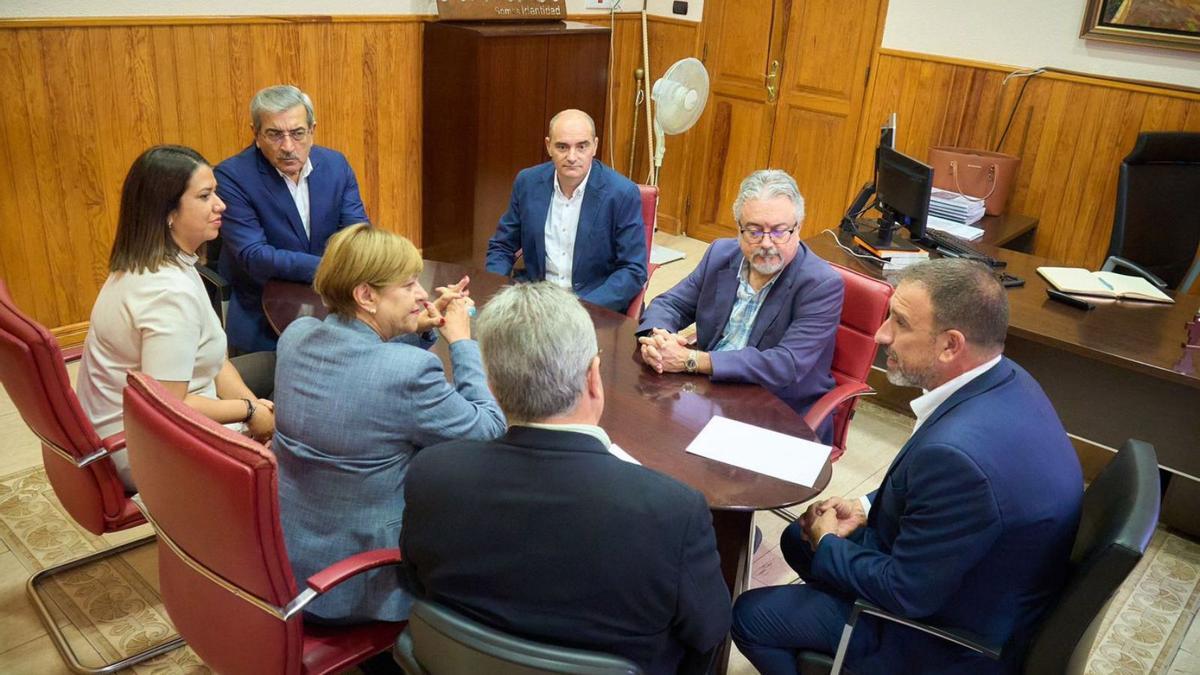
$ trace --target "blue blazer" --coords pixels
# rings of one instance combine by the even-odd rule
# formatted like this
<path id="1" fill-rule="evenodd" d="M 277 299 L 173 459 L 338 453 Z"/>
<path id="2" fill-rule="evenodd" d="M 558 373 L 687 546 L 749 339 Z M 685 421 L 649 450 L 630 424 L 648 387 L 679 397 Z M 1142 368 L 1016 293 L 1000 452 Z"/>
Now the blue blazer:
<path id="1" fill-rule="evenodd" d="M 453 442 L 426 449 L 414 460 L 409 477 L 408 504 L 400 540 L 406 574 L 415 592 L 498 629 L 535 640 L 617 654 L 633 660 L 652 675 L 703 672 L 703 657 L 721 642 L 730 627 L 730 595 L 722 577 L 710 510 L 700 492 L 658 472 L 617 459 L 593 436 L 575 432 L 516 426 L 494 442 Z"/>
<path id="2" fill-rule="evenodd" d="M 573 290 L 581 299 L 623 313 L 647 280 L 647 252 L 639 189 L 631 181 L 594 159 L 582 204 L 573 258 L 572 277 Z M 496 232 L 487 244 L 486 271 L 507 275 L 511 273 L 517 251 L 522 250 L 525 263 L 524 279 L 538 281 L 545 278 L 544 231 L 554 187 L 554 166 L 551 161 L 520 171 L 512 188 L 509 208 L 501 218 Z"/>
<path id="3" fill-rule="evenodd" d="M 276 369 L 276 430 L 273 447 L 279 467 L 279 497 L 283 531 L 294 573 L 299 582 L 330 564 L 360 551 L 397 546 L 405 503 L 405 477 L 414 454 L 423 447 L 452 439 L 493 439 L 504 432 L 506 420 L 486 385 L 477 342 L 463 339 L 450 345 L 454 384 L 449 383 L 441 361 L 413 336 L 385 343 L 365 324 L 331 315 L 322 321 L 306 316 L 291 323 L 280 338 Z M 355 577 L 308 605 L 307 614 L 328 621 L 405 620 L 412 600 L 402 590 L 396 568 L 385 568 Z"/>
<path id="4" fill-rule="evenodd" d="M 262 287 L 269 279 L 276 278 L 304 283 L 311 283 L 328 238 L 339 229 L 349 224 L 368 221 L 353 169 L 340 152 L 314 145 L 309 156 L 314 168 L 308 177 L 311 236 L 306 235 L 302 221 L 284 179 L 252 143 L 248 148 L 220 163 L 215 170 L 218 194 L 227 206 L 221 230 L 223 249 L 219 265 L 220 272 L 231 284 L 233 290 L 227 313 L 226 330 L 231 346 L 244 352 L 275 350 L 276 337 L 262 310 Z"/>
<path id="5" fill-rule="evenodd" d="M 713 369 L 712 381 L 745 382 L 763 385 L 801 414 L 835 385 L 830 371 L 844 293 L 844 282 L 832 267 L 801 243 L 795 257 L 780 274 L 758 313 L 746 348 L 712 353 L 722 337 L 736 298 L 740 266 L 744 258 L 735 238 L 714 240 L 695 271 L 673 288 L 655 298 L 644 312 L 638 331 L 659 327 L 674 332 L 696 323 L 698 348 L 710 352 Z"/>
<path id="6" fill-rule="evenodd" d="M 854 673 L 960 673 L 969 674 L 1017 672 L 1034 624 L 1063 584 L 1080 515 L 1083 481 L 1077 457 L 1051 404 L 1033 378 L 1006 357 L 995 366 L 966 385 L 936 409 L 899 452 L 871 501 L 868 523 L 850 538 L 824 537 L 812 558 L 812 578 L 848 595 L 861 596 L 891 612 L 971 631 L 993 644 L 1015 644 L 1007 662 L 998 662 L 899 625 L 865 619 L 866 652 L 847 662 Z"/>

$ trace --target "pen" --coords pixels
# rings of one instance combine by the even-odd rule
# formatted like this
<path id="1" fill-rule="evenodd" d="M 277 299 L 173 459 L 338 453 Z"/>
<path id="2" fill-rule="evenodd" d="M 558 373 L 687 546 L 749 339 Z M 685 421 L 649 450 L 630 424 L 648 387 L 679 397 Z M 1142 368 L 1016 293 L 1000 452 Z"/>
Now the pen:
<path id="1" fill-rule="evenodd" d="M 1096 278 L 1102 286 L 1111 291 L 1115 291 L 1114 287 L 1102 277 L 1096 276 Z"/>

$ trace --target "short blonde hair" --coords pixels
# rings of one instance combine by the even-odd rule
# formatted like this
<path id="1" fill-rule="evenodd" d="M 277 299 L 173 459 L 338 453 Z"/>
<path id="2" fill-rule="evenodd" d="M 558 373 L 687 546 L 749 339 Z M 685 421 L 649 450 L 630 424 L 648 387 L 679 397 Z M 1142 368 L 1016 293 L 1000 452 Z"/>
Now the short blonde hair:
<path id="1" fill-rule="evenodd" d="M 368 223 L 359 223 L 345 228 L 330 238 L 314 279 L 313 287 L 331 311 L 346 319 L 354 318 L 358 305 L 353 294 L 355 288 L 364 283 L 377 289 L 413 278 L 423 270 L 423 262 L 417 249 L 408 239 L 400 235 L 373 227 Z"/>

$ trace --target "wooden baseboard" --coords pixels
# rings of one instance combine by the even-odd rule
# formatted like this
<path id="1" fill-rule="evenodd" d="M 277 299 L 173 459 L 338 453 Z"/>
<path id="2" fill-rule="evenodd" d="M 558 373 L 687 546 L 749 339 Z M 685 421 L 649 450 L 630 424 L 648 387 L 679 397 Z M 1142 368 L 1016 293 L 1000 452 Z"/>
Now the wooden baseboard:
<path id="1" fill-rule="evenodd" d="M 61 347 L 65 348 L 74 347 L 83 344 L 86 337 L 89 326 L 89 322 L 83 322 L 57 327 L 50 330 L 51 334 L 57 339 Z"/>

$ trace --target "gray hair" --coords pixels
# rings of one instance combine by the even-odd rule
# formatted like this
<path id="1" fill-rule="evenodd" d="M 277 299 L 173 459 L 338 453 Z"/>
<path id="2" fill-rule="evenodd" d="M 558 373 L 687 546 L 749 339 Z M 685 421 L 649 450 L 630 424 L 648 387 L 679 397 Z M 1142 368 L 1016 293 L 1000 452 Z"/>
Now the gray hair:
<path id="1" fill-rule="evenodd" d="M 955 329 L 963 333 L 969 343 L 987 349 L 1002 348 L 1007 334 L 1009 311 L 1008 299 L 1003 286 L 985 264 L 973 260 L 952 258 L 941 258 L 918 263 L 907 268 L 900 274 L 899 283 L 920 283 L 930 295 L 935 327 L 940 330 Z"/>
<path id="2" fill-rule="evenodd" d="M 766 169 L 753 172 L 741 182 L 738 194 L 733 204 L 733 213 L 736 223 L 741 227 L 743 207 L 748 200 L 764 200 L 782 196 L 791 200 L 795 208 L 795 219 L 798 224 L 803 222 L 805 214 L 804 200 L 794 179 L 785 171 L 774 169 Z"/>
<path id="3" fill-rule="evenodd" d="M 316 122 L 314 110 L 310 97 L 298 88 L 292 85 L 276 85 L 264 88 L 257 92 L 250 102 L 250 112 L 253 130 L 257 133 L 261 128 L 261 118 L 264 113 L 275 114 L 289 110 L 299 105 L 303 105 L 307 114 L 307 127 L 312 128 Z"/>
<path id="4" fill-rule="evenodd" d="M 490 388 L 510 422 L 535 422 L 570 412 L 578 403 L 591 362 L 598 352 L 595 329 L 588 313 L 572 293 L 549 282 L 515 285 L 503 289 L 488 301 L 477 321 L 477 334 Z"/>

